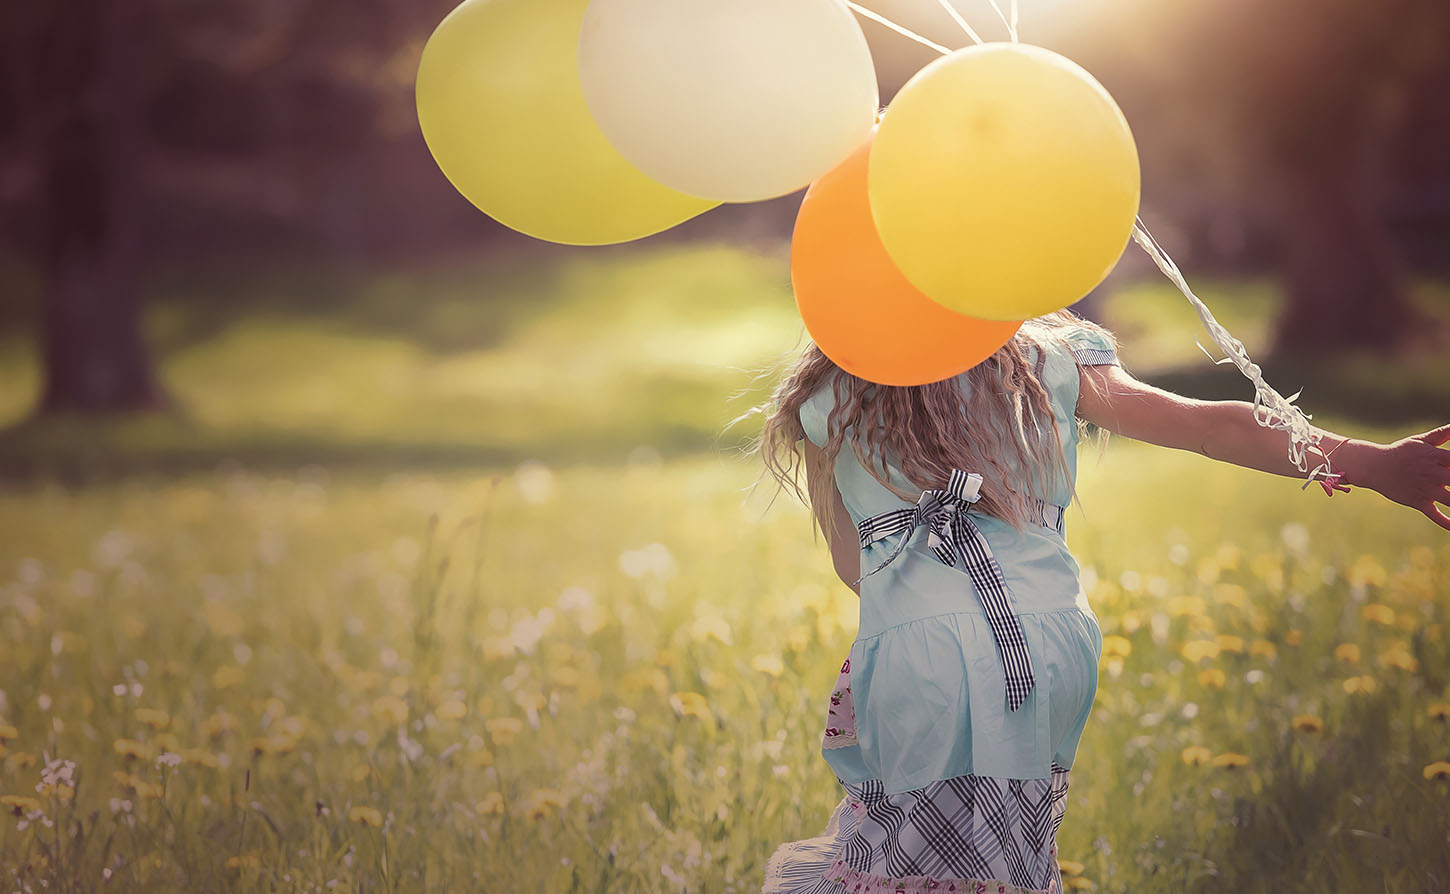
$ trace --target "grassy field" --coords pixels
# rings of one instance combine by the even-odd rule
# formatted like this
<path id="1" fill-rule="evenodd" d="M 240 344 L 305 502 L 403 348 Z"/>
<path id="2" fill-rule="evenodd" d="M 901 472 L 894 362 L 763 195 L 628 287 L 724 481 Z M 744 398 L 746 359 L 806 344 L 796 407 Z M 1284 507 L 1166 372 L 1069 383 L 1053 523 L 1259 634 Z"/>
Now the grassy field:
<path id="1" fill-rule="evenodd" d="M 604 255 L 553 267 L 307 285 L 345 293 L 304 313 L 279 294 L 253 314 L 201 314 L 173 282 L 153 321 L 168 381 L 189 415 L 96 427 L 72 423 L 12 433 L 0 453 L 26 469 L 0 486 L 0 887 L 36 891 L 754 891 L 777 842 L 819 834 L 837 794 L 818 749 L 828 690 L 854 635 L 856 598 L 834 578 L 802 508 L 748 489 L 757 471 L 718 433 L 747 404 L 751 371 L 794 344 L 798 330 L 778 257 L 715 248 Z M 1338 496 L 1187 455 L 1114 440 L 1100 459 L 1085 451 L 1068 534 L 1106 638 L 1099 693 L 1075 770 L 1060 846 L 1073 888 L 1109 892 L 1450 891 L 1450 753 L 1450 539 L 1423 518 L 1364 491 Z M 18 417 L 32 395 L 31 362 L 18 339 L 3 352 L 0 404 Z M 1112 304 L 1126 339 L 1155 312 Z M 1343 425 L 1353 433 L 1390 439 L 1444 419 L 1380 429 Z M 1133 340 L 1124 353 L 1140 371 L 1172 359 L 1163 345 L 1137 359 Z M 1221 303 L 1244 315 L 1262 296 L 1225 289 Z M 481 312 L 477 294 L 518 293 Z"/>

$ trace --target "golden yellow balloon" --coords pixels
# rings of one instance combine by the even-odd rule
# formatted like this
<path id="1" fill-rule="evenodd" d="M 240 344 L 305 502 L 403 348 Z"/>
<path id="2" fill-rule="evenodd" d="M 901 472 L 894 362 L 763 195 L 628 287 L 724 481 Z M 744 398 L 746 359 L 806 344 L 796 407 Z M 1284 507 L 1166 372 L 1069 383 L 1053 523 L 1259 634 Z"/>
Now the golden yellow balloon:
<path id="1" fill-rule="evenodd" d="M 930 298 L 959 313 L 995 320 L 1021 320 L 1058 310 L 1082 298 L 1107 276 L 1127 246 L 1137 214 L 1141 187 L 1138 153 L 1126 120 L 1108 92 L 1082 68 L 1056 53 L 1031 45 L 992 43 L 966 49 L 933 62 L 908 82 L 885 113 L 871 155 L 868 187 L 874 220 L 885 249 L 908 280 Z"/>
<path id="2" fill-rule="evenodd" d="M 477 207 L 505 225 L 540 239 L 566 244 L 597 245 L 631 241 L 669 228 L 720 204 L 685 195 L 652 180 L 621 157 L 600 131 L 584 102 L 577 62 L 578 38 L 588 0 L 465 0 L 438 25 L 423 50 L 416 82 L 417 111 L 423 136 L 439 167 L 457 189 Z"/>

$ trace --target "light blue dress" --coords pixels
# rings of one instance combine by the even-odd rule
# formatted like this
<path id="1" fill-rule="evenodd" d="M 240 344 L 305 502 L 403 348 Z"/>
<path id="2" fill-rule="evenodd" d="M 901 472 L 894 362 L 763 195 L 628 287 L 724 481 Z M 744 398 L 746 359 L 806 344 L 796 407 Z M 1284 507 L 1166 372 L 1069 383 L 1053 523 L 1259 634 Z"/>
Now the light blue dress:
<path id="1" fill-rule="evenodd" d="M 971 578 L 962 568 L 943 564 L 927 549 L 928 530 L 916 527 L 904 552 L 885 568 L 861 582 L 859 631 L 847 664 L 855 734 L 827 742 L 822 754 L 843 783 L 878 781 L 887 796 L 967 774 L 1012 779 L 1050 779 L 1055 770 L 1070 770 L 1094 699 L 1102 641 L 1099 625 L 1079 584 L 1079 568 L 1059 530 L 1035 524 L 1022 530 L 974 509 L 970 512 L 1001 569 L 1028 644 L 1036 682 L 1016 712 L 1008 708 L 1002 660 Z M 1072 328 L 1042 340 L 1042 358 L 1034 346 L 1026 351 L 1050 394 L 1070 476 L 1076 477 L 1078 366 L 1117 363 L 1111 343 L 1087 328 Z M 847 446 L 839 452 L 833 473 L 845 506 L 855 523 L 883 512 L 911 507 L 870 475 Z M 824 446 L 833 396 L 829 382 L 805 402 L 799 414 L 806 436 Z M 876 568 L 893 550 L 900 535 L 862 549 L 861 574 Z M 1070 485 L 1058 474 L 1047 501 L 1064 507 L 1070 499 Z M 912 489 L 894 466 L 887 471 L 907 489 Z M 965 374 L 954 381 L 967 388 Z"/>

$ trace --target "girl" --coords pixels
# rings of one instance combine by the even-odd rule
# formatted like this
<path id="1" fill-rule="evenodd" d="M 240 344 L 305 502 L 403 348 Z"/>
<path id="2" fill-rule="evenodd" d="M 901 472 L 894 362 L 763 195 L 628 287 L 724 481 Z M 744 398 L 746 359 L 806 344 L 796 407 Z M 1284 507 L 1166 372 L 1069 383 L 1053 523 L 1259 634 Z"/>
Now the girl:
<path id="1" fill-rule="evenodd" d="M 1302 476 L 1286 457 L 1284 433 L 1259 426 L 1248 403 L 1195 401 L 1140 383 L 1120 367 L 1110 332 L 1065 310 L 1029 321 L 989 359 L 953 379 L 916 387 L 881 387 L 847 374 L 811 345 L 774 394 L 759 448 L 770 474 L 808 500 L 829 544 L 836 572 L 860 597 L 860 629 L 831 696 L 821 752 L 845 790 L 823 837 L 782 845 L 767 864 L 765 894 L 910 891 L 1036 894 L 1061 890 L 1055 837 L 1064 815 L 1070 768 L 1094 699 L 1102 638 L 1063 536 L 1064 509 L 1075 496 L 1076 450 L 1082 424 L 1283 476 Z M 1450 438 L 1449 425 L 1387 445 L 1322 432 L 1322 451 L 1340 477 L 1325 482 L 1326 493 L 1353 485 L 1374 489 L 1450 530 L 1450 521 L 1436 503 L 1450 503 L 1450 452 L 1437 447 Z M 804 467 L 808 494 L 801 495 L 797 472 Z"/>

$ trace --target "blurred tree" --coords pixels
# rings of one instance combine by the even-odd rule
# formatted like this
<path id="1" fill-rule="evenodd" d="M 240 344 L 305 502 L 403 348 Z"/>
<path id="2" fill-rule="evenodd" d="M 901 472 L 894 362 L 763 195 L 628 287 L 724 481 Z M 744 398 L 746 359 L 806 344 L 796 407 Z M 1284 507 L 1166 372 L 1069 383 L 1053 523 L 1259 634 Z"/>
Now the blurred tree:
<path id="1" fill-rule="evenodd" d="M 144 160 L 137 38 L 141 7 L 121 0 L 78 0 L 65 4 L 9 4 L 5 13 L 6 54 L 21 124 L 19 137 L 35 164 L 34 188 L 39 212 L 37 246 L 44 277 L 42 337 L 45 378 L 42 411 L 87 411 L 141 408 L 159 403 L 160 391 L 142 340 L 138 280 Z"/>
<path id="2" fill-rule="evenodd" d="M 1191 69 L 1201 77 L 1196 102 L 1231 135 L 1249 162 L 1246 188 L 1266 205 L 1277 237 L 1288 305 L 1276 328 L 1275 354 L 1308 357 L 1347 348 L 1394 349 L 1429 322 L 1410 301 L 1401 260 L 1386 223 L 1395 146 L 1417 84 L 1450 49 L 1450 5 L 1441 0 L 1282 0 L 1267 4 L 1251 0 L 1228 0 L 1200 6 L 1179 39 Z"/>

